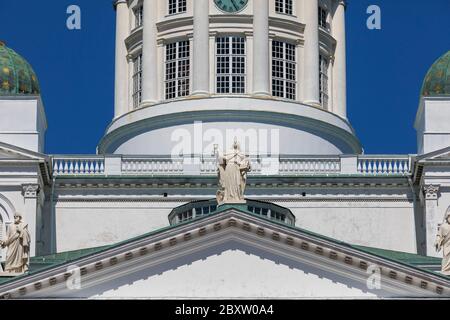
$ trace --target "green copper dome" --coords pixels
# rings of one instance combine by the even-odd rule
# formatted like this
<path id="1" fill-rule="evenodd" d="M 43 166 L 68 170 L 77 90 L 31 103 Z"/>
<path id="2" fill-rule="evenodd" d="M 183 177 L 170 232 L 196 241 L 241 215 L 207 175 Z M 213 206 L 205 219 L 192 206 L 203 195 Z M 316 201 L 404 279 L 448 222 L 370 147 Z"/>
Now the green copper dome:
<path id="1" fill-rule="evenodd" d="M 426 76 L 422 89 L 422 96 L 431 96 L 450 95 L 450 51 L 449 51 L 438 59 L 432 66 L 429 70 Z"/>
<path id="2" fill-rule="evenodd" d="M 29 95 L 36 95 L 41 94 L 37 77 L 29 63 L 13 50 L 9 48 L 2 42 L 0 42 L 0 96 Z"/>

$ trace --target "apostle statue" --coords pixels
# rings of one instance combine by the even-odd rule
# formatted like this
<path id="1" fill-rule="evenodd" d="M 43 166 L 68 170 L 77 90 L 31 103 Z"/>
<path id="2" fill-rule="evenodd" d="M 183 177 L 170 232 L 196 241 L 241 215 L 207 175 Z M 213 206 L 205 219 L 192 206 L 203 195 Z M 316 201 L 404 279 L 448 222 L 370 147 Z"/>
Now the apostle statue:
<path id="1" fill-rule="evenodd" d="M 8 247 L 6 256 L 5 271 L 6 273 L 15 274 L 21 274 L 28 271 L 29 264 L 30 242 L 30 234 L 28 230 L 28 224 L 22 221 L 22 216 L 19 212 L 14 215 L 14 223 L 9 226 L 7 232 L 5 241 L 0 241 L 0 244 L 2 248 Z"/>
<path id="2" fill-rule="evenodd" d="M 442 273 L 445 275 L 450 276 L 450 212 L 449 208 L 446 214 L 444 219 L 444 223 L 439 226 L 435 244 L 437 252 L 443 250 Z"/>
<path id="3" fill-rule="evenodd" d="M 218 163 L 219 189 L 217 193 L 217 200 L 219 205 L 224 204 L 234 204 L 245 203 L 244 195 L 247 179 L 247 174 L 251 169 L 250 162 L 248 158 L 241 152 L 239 144 L 235 138 L 232 150 L 229 151 L 222 156 L 219 156 Z"/>

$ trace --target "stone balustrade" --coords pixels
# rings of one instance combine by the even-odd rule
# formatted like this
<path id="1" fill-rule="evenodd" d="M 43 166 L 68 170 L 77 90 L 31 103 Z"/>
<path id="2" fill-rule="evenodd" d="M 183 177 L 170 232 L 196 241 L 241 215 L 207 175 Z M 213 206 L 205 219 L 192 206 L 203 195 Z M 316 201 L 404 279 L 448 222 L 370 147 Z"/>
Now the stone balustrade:
<path id="1" fill-rule="evenodd" d="M 105 171 L 105 157 L 101 156 L 65 156 L 63 157 L 53 157 L 53 161 L 52 166 L 54 175 L 103 175 Z"/>
<path id="2" fill-rule="evenodd" d="M 362 156 L 358 158 L 358 166 L 357 168 L 359 173 L 369 175 L 408 175 L 411 171 L 411 157 L 407 156 L 390 156 L 386 157 L 370 156 Z"/>
<path id="3" fill-rule="evenodd" d="M 52 156 L 53 175 L 58 176 L 172 176 L 187 176 L 191 175 L 210 176 L 216 175 L 216 157 L 181 157 L 175 158 L 163 157 L 128 156 L 106 155 L 108 156 Z M 277 175 L 282 176 L 340 175 L 389 176 L 399 176 L 410 175 L 412 170 L 412 156 L 381 156 L 347 155 L 345 156 L 309 156 L 266 158 L 250 157 L 252 170 L 248 175 L 259 176 Z"/>

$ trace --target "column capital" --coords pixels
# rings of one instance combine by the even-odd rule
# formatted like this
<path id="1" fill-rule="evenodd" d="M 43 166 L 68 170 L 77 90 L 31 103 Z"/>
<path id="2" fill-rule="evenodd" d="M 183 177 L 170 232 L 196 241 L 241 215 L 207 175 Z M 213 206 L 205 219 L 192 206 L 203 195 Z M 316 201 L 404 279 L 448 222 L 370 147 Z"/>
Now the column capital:
<path id="1" fill-rule="evenodd" d="M 22 187 L 22 195 L 26 198 L 36 198 L 39 193 L 40 189 L 40 188 L 39 184 L 23 184 Z"/>
<path id="2" fill-rule="evenodd" d="M 439 196 L 440 185 L 427 184 L 429 185 L 423 185 L 423 190 L 425 197 L 426 200 L 437 200 Z"/>
<path id="3" fill-rule="evenodd" d="M 338 5 L 341 5 L 345 7 L 343 8 L 347 8 L 347 4 L 348 5 L 346 0 L 339 0 L 338 3 Z"/>
<path id="4" fill-rule="evenodd" d="M 115 10 L 119 4 L 128 4 L 128 1 L 126 0 L 114 0 L 113 2 L 113 6 Z"/>

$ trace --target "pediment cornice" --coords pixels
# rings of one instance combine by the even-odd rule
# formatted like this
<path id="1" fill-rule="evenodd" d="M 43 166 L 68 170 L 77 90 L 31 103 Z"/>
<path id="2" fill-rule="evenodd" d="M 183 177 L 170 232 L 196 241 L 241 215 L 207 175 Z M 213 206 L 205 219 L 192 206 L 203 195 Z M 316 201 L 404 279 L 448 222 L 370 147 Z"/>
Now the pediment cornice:
<path id="1" fill-rule="evenodd" d="M 365 281 L 368 269 L 375 265 L 380 268 L 385 287 L 395 291 L 411 292 L 419 296 L 425 294 L 437 296 L 450 294 L 450 281 L 444 277 L 434 273 L 368 253 L 344 243 L 303 230 L 280 224 L 232 208 L 208 217 L 165 229 L 124 242 L 88 256 L 63 264 L 42 272 L 17 279 L 0 287 L 0 297 L 21 297 L 43 289 L 49 290 L 58 283 L 62 285 L 71 274 L 67 269 L 68 265 L 76 264 L 80 269 L 81 275 L 96 279 L 100 282 L 118 272 L 124 272 L 128 268 L 145 268 L 147 263 L 155 264 L 172 259 L 178 255 L 189 254 L 218 242 L 231 240 L 241 242 L 248 242 L 275 253 L 304 261 L 360 281 Z"/>

